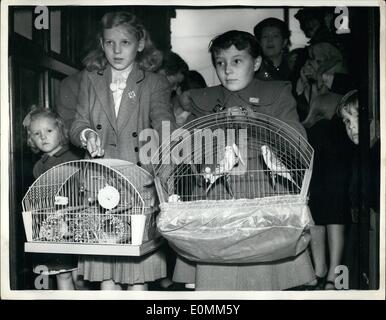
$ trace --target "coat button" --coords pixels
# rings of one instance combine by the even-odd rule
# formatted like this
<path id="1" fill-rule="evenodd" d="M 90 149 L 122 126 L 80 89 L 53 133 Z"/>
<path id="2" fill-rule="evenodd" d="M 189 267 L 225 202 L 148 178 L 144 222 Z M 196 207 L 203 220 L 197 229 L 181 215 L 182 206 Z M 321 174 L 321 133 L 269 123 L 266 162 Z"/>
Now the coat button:
<path id="1" fill-rule="evenodd" d="M 102 125 L 101 124 L 97 124 L 96 128 L 99 130 L 103 129 L 102 128 Z"/>
<path id="2" fill-rule="evenodd" d="M 137 137 L 138 136 L 137 132 L 133 132 L 132 135 L 133 137 Z"/>
<path id="3" fill-rule="evenodd" d="M 137 148 L 136 146 L 134 149 L 135 152 L 138 152 L 139 150 L 138 146 Z"/>
<path id="4" fill-rule="evenodd" d="M 137 162 L 137 166 L 141 167 L 141 163 L 139 162 Z"/>

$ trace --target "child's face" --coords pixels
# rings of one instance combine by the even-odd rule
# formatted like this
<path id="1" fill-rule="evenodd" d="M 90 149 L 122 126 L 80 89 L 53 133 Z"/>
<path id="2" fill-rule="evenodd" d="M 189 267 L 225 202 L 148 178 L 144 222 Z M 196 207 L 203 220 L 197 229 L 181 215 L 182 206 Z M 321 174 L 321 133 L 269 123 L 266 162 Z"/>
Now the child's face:
<path id="1" fill-rule="evenodd" d="M 222 85 L 230 91 L 238 91 L 245 88 L 253 80 L 255 71 L 257 71 L 261 63 L 261 57 L 254 59 L 248 51 L 247 49 L 239 50 L 233 45 L 230 48 L 219 51 L 215 56 L 215 66 L 217 75 Z"/>
<path id="2" fill-rule="evenodd" d="M 109 29 L 104 29 L 103 34 L 103 39 L 101 39 L 101 44 L 104 51 L 106 57 L 109 63 L 114 69 L 119 70 L 123 70 L 127 68 L 132 65 L 135 60 L 137 53 L 144 49 L 144 43 L 143 39 L 138 41 L 134 34 L 127 31 L 127 29 L 121 26 L 117 26 Z"/>
<path id="3" fill-rule="evenodd" d="M 51 156 L 61 149 L 61 135 L 58 127 L 55 120 L 47 118 L 39 118 L 32 121 L 29 128 L 30 134 L 31 139 L 38 149 L 45 153 L 47 153 Z"/>
<path id="4" fill-rule="evenodd" d="M 280 29 L 276 27 L 270 26 L 271 27 L 266 27 L 262 30 L 260 42 L 261 47 L 265 56 L 269 58 L 272 57 L 280 56 L 284 47 L 287 45 L 287 40 L 283 38 Z"/>
<path id="5" fill-rule="evenodd" d="M 358 111 L 354 108 L 350 108 L 341 110 L 343 121 L 345 125 L 347 133 L 352 142 L 358 145 L 359 143 L 359 138 Z"/>

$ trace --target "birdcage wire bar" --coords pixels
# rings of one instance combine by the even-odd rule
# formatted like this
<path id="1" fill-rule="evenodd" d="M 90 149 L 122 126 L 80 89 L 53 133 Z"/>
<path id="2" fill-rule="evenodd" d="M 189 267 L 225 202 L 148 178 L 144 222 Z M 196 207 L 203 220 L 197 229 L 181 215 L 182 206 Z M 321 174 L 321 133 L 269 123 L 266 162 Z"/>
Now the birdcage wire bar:
<path id="1" fill-rule="evenodd" d="M 115 159 L 101 159 L 97 160 L 83 160 L 67 162 L 52 168 L 41 175 L 31 186 L 22 200 L 23 216 L 27 239 L 26 247 L 32 252 L 46 252 L 98 254 L 98 248 L 92 248 L 88 245 L 94 245 L 103 249 L 100 254 L 115 252 L 120 255 L 140 255 L 159 246 L 155 225 L 155 211 L 154 201 L 156 192 L 154 187 L 149 187 L 152 181 L 151 175 L 143 169 L 129 162 Z M 144 250 L 128 250 L 124 249 L 133 245 L 132 230 L 134 216 L 143 216 L 143 236 Z M 121 246 L 122 250 L 115 249 L 110 246 Z M 152 241 L 154 245 L 145 244 Z M 140 244 L 134 243 L 137 248 Z"/>
<path id="2" fill-rule="evenodd" d="M 166 143 L 161 146 L 159 154 L 160 161 L 154 165 L 155 176 L 159 179 L 157 183 L 161 201 L 168 201 L 170 195 L 178 195 L 179 201 L 216 200 L 238 199 L 245 198 L 250 199 L 271 196 L 294 195 L 301 194 L 305 197 L 308 191 L 310 176 L 313 160 L 313 150 L 306 140 L 293 128 L 282 121 L 267 115 L 257 113 L 239 114 L 233 115 L 228 112 L 224 112 L 206 116 L 190 122 L 172 135 L 170 144 Z M 232 173 L 225 177 L 220 175 L 216 184 L 226 183 L 229 190 L 237 190 L 231 194 L 224 188 L 216 188 L 216 193 L 202 191 L 205 183 L 203 180 L 206 164 L 212 165 L 212 170 L 224 156 L 224 147 L 238 141 L 243 130 L 245 130 L 245 141 L 241 143 L 248 154 L 248 168 L 233 168 Z M 265 163 L 262 147 L 268 149 L 274 156 L 270 163 L 277 169 L 273 172 Z M 209 132 L 210 147 L 206 148 L 205 144 L 200 141 L 204 131 Z M 170 162 L 164 163 L 162 156 L 172 154 Z M 179 153 L 183 149 L 192 150 L 181 157 Z M 223 136 L 215 135 L 216 131 L 222 130 Z M 179 156 L 177 162 L 173 154 Z M 204 136 L 204 140 L 209 136 Z"/>
<path id="3" fill-rule="evenodd" d="M 276 118 L 242 107 L 235 107 L 222 112 L 202 117 L 192 121 L 173 133 L 170 140 L 164 142 L 152 160 L 155 178 L 155 183 L 159 197 L 161 211 L 157 221 L 157 228 L 177 253 L 189 260 L 207 263 L 256 263 L 274 261 L 296 256 L 306 249 L 310 240 L 309 229 L 313 222 L 307 203 L 308 191 L 313 166 L 313 149 L 299 132 L 288 124 Z"/>

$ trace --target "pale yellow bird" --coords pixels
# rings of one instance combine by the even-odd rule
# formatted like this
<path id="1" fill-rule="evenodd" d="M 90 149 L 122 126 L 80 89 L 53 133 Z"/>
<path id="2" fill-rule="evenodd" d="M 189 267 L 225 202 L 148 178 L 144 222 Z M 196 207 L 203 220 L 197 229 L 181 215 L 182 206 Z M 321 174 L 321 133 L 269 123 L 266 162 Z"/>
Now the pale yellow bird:
<path id="1" fill-rule="evenodd" d="M 299 187 L 293 179 L 290 173 L 290 171 L 267 145 L 262 145 L 261 148 L 262 154 L 264 161 L 268 168 L 271 172 L 271 176 L 273 185 L 274 190 L 275 189 L 276 181 L 275 179 L 276 175 L 282 176 L 288 180 L 300 189 Z"/>
<path id="2" fill-rule="evenodd" d="M 233 193 L 230 187 L 229 182 L 229 174 L 234 167 L 239 163 L 245 164 L 241 156 L 239 149 L 235 143 L 231 146 L 226 146 L 224 153 L 224 158 L 218 162 L 213 173 L 210 167 L 205 167 L 204 177 L 209 185 L 207 188 L 206 193 L 208 193 L 215 181 L 221 177 L 225 176 L 226 178 L 227 188 L 233 197 Z"/>

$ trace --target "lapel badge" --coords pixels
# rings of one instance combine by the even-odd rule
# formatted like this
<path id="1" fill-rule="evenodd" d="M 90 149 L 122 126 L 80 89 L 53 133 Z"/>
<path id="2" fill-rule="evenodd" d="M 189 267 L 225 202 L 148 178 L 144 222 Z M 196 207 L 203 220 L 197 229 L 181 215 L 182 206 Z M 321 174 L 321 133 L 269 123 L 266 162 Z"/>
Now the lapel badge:
<path id="1" fill-rule="evenodd" d="M 250 97 L 249 100 L 250 103 L 258 104 L 259 102 L 259 98 L 257 97 Z"/>
<path id="2" fill-rule="evenodd" d="M 133 91 L 129 91 L 129 93 L 128 94 L 130 99 L 133 99 L 135 96 L 135 92 Z"/>

